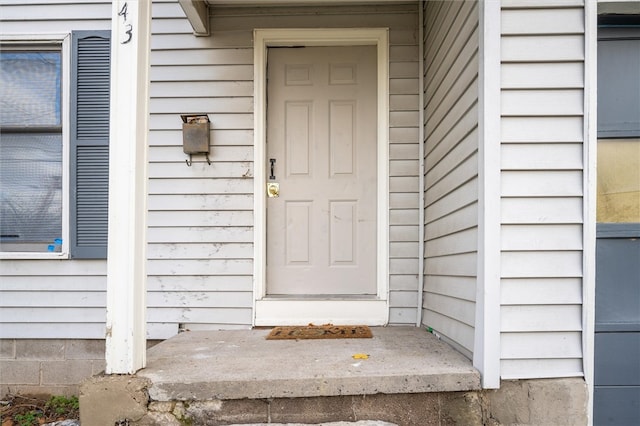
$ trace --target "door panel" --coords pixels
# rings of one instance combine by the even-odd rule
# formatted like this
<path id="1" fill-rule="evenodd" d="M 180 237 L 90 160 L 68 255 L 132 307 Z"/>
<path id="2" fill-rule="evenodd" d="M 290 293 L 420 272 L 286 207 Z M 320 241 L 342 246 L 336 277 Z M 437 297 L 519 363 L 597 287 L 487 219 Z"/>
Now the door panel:
<path id="1" fill-rule="evenodd" d="M 598 236 L 596 244 L 596 289 L 595 344 L 594 425 L 623 425 L 640 424 L 640 262 L 640 226 L 631 224 L 598 224 Z"/>
<path id="2" fill-rule="evenodd" d="M 267 161 L 274 160 L 274 178 L 268 181 L 279 183 L 279 196 L 267 200 L 267 296 L 322 296 L 329 297 L 377 295 L 376 269 L 377 213 L 377 104 L 376 46 L 337 46 L 333 47 L 269 48 L 267 78 Z"/>
<path id="3" fill-rule="evenodd" d="M 594 420 L 593 424 L 599 426 L 628 426 L 637 425 L 640 418 L 640 387 L 636 386 L 615 386 L 611 387 L 601 386 L 597 386 L 594 390 Z"/>
<path id="4" fill-rule="evenodd" d="M 287 177 L 296 176 L 302 176 L 307 177 L 309 174 L 309 146 L 311 141 L 312 113 L 312 102 L 286 102 L 285 107 L 284 126 L 285 124 L 286 162 Z"/>
<path id="5" fill-rule="evenodd" d="M 625 238 L 619 236 L 614 238 L 599 235 L 597 240 L 596 253 L 597 262 L 596 283 L 596 332 L 603 331 L 623 331 L 625 326 L 634 325 L 640 330 L 640 240 L 633 233 L 632 226 L 618 225 L 618 229 L 628 229 L 629 237 Z M 598 225 L 598 229 L 602 229 L 603 225 Z"/>
<path id="6" fill-rule="evenodd" d="M 595 336 L 595 381 L 598 387 L 605 386 L 636 386 L 640 389 L 640 332 L 598 332 Z"/>

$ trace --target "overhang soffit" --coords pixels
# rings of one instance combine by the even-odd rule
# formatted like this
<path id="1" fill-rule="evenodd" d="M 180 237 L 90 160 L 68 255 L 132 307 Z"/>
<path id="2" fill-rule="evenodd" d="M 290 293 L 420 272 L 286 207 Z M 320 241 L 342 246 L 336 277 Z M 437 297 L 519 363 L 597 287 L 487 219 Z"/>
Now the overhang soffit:
<path id="1" fill-rule="evenodd" d="M 416 3 L 418 0 L 178 0 L 194 31 L 194 35 L 199 36 L 206 36 L 210 35 L 210 16 L 212 8 L 236 7 L 257 7 L 290 6 L 317 6 L 338 5 L 342 6 L 375 5 L 401 4 Z"/>

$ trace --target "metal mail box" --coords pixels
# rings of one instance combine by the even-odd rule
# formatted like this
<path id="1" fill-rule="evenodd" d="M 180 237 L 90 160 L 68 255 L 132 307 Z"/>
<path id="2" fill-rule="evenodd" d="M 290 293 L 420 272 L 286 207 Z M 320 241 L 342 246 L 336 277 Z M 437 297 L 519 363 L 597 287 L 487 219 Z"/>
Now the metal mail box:
<path id="1" fill-rule="evenodd" d="M 210 137 L 210 122 L 207 115 L 193 114 L 195 115 L 181 115 L 183 122 L 182 128 L 183 130 L 183 150 L 185 154 L 205 154 L 209 153 Z"/>

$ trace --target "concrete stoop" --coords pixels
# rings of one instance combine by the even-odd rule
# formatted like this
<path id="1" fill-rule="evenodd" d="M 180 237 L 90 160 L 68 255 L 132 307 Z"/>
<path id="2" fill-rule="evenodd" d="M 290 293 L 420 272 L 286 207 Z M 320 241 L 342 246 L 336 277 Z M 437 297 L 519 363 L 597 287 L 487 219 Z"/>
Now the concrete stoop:
<path id="1" fill-rule="evenodd" d="M 345 396 L 194 401 L 149 401 L 147 389 L 148 379 L 132 376 L 102 376 L 91 378 L 82 384 L 80 396 L 81 422 L 82 426 L 103 426 L 124 425 L 128 426 L 241 425 L 302 425 L 315 424 L 337 426 L 370 426 L 491 425 L 587 425 L 587 394 L 585 381 L 579 378 L 535 380 L 504 381 L 500 390 Z"/>
<path id="2" fill-rule="evenodd" d="M 111 426 L 118 424 L 130 426 L 233 425 L 245 425 L 282 424 L 295 425 L 312 424 L 374 426 L 439 425 L 484 425 L 482 406 L 478 392 L 445 392 L 410 394 L 385 394 L 350 396 L 194 401 L 150 401 L 145 390 L 148 383 L 145 379 L 123 376 L 94 377 L 83 383 L 80 396 L 82 426 Z"/>
<path id="3" fill-rule="evenodd" d="M 269 400 L 249 400 L 211 401 L 184 403 L 176 402 L 172 411 L 154 411 L 166 408 L 150 404 L 148 417 L 154 421 L 147 423 L 143 420 L 138 424 L 145 425 L 167 424 L 168 414 L 172 414 L 177 418 L 189 419 L 194 425 L 263 424 L 324 424 L 334 422 L 380 421 L 395 425 L 453 425 L 457 424 L 472 425 L 482 424 L 481 412 L 473 394 L 459 395 L 455 398 L 444 398 L 442 394 L 402 394 L 390 395 L 379 394 L 377 395 L 300 398 L 288 398 Z"/>
<path id="4" fill-rule="evenodd" d="M 80 386 L 80 417 L 83 426 L 143 426 L 287 424 L 326 424 L 345 422 L 361 426 L 379 425 L 356 422 L 386 422 L 394 426 L 464 425 L 583 425 L 587 423 L 586 387 L 583 378 L 503 382 L 497 391 L 481 390 L 480 375 L 468 359 L 425 330 L 413 327 L 375 327 L 371 339 L 287 340 L 267 340 L 268 329 L 184 332 L 149 349 L 146 367 L 133 376 L 94 376 Z"/>

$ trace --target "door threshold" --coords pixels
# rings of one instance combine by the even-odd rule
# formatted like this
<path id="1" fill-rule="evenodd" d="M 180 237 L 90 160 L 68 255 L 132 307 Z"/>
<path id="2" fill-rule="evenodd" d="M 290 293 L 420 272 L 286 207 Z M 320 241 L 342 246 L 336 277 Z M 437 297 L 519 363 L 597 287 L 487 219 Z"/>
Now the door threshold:
<path id="1" fill-rule="evenodd" d="M 348 295 L 328 295 L 324 294 L 320 295 L 284 295 L 275 294 L 266 296 L 261 300 L 269 300 L 267 301 L 276 300 L 299 301 L 341 301 L 339 300 L 354 301 L 362 300 L 364 301 L 379 300 L 377 295 L 356 294 Z"/>
<path id="2" fill-rule="evenodd" d="M 304 325 L 311 323 L 318 324 L 326 324 L 384 326 L 388 324 L 388 301 L 375 298 L 365 299 L 319 299 L 279 299 L 268 298 L 256 301 L 255 310 L 255 326 Z"/>

